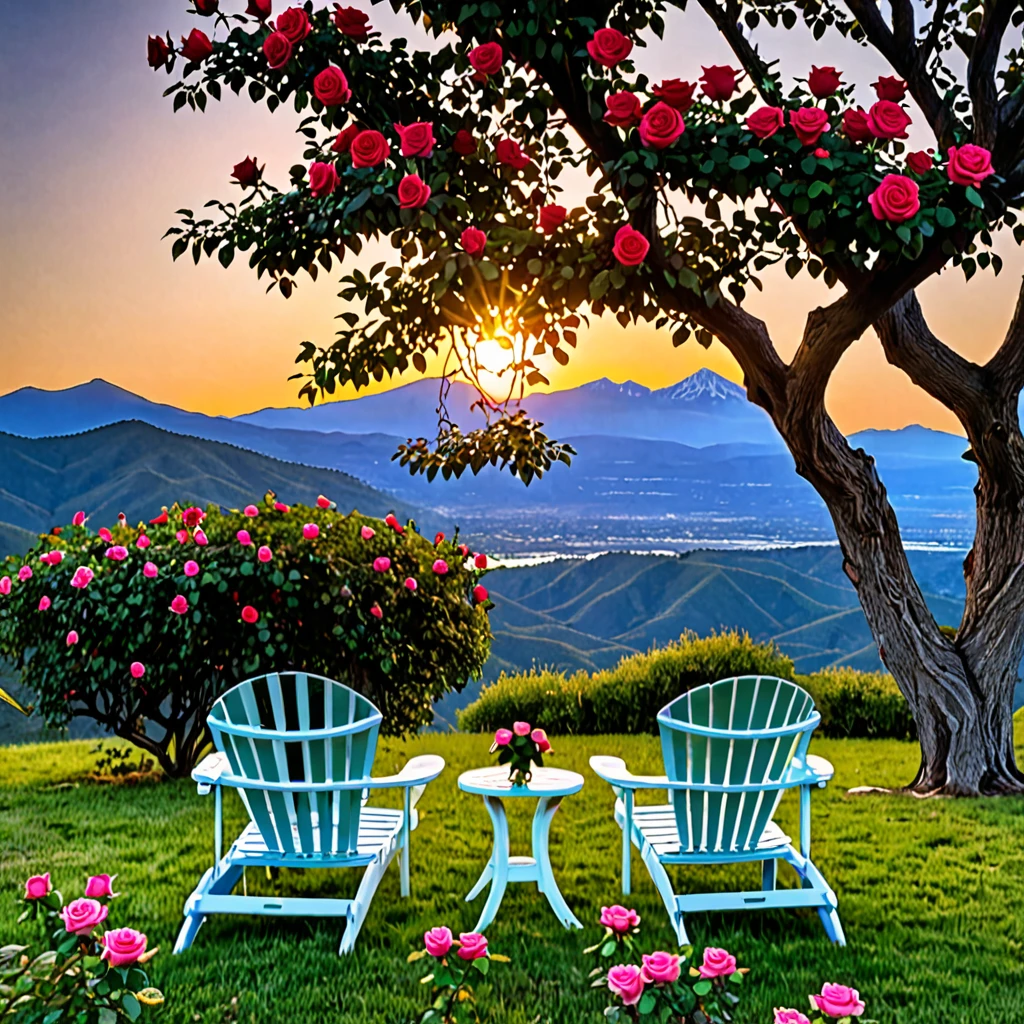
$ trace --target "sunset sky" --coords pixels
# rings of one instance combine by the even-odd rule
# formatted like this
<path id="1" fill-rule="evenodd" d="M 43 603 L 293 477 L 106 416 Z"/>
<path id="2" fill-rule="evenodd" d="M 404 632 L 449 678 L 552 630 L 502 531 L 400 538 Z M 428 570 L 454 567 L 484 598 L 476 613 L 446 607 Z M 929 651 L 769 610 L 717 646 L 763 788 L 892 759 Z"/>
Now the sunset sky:
<path id="1" fill-rule="evenodd" d="M 300 341 L 329 342 L 335 329 L 337 279 L 324 274 L 316 284 L 303 277 L 291 300 L 269 294 L 241 259 L 226 271 L 215 262 L 170 261 L 170 243 L 160 237 L 182 206 L 198 209 L 206 199 L 240 197 L 228 181 L 232 165 L 250 154 L 266 162 L 268 179 L 286 185 L 288 167 L 301 158 L 293 113 L 283 110 L 274 115 L 230 94 L 223 103 L 211 102 L 205 115 L 172 111 L 160 93 L 172 80 L 146 66 L 146 35 L 170 29 L 177 38 L 195 24 L 182 0 L 35 0 L 7 7 L 0 45 L 0 203 L 3 273 L 0 277 L 0 394 L 27 385 L 57 390 L 98 376 L 151 399 L 209 413 L 233 415 L 270 405 L 297 404 L 295 382 L 287 382 Z M 622 329 L 613 321 L 598 323 L 585 333 L 569 367 L 551 369 L 553 388 L 566 388 L 603 376 L 657 387 L 671 384 L 704 365 L 737 380 L 739 370 L 719 344 L 707 352 L 692 342 L 674 351 L 667 335 L 642 328 Z M 872 334 L 853 346 L 841 363 L 827 395 L 830 409 L 843 430 L 922 424 L 956 430 L 955 420 L 886 363 Z M 968 287 L 959 271 L 948 271 L 919 291 L 934 330 L 970 358 L 987 359 L 1001 338 L 1014 306 L 1024 261 L 1008 237 L 999 248 L 1007 263 L 1000 279 L 981 273 Z M 698 77 L 701 64 L 729 62 L 729 53 L 696 5 L 684 15 L 673 14 L 665 41 L 635 52 L 638 67 L 653 77 Z M 867 84 L 886 69 L 872 54 L 835 37 L 817 44 L 801 29 L 758 36 L 766 53 L 780 56 L 784 73 L 805 76 L 810 64 L 834 64 L 858 84 L 862 103 L 873 95 Z M 807 309 L 828 302 L 828 290 L 804 278 L 794 284 L 781 273 L 765 275 L 765 294 L 754 293 L 748 306 L 767 320 L 785 357 L 795 349 Z M 417 39 L 417 30 L 385 6 L 364 6 L 376 28 Z M 225 11 L 244 10 L 244 0 L 221 0 Z M 923 133 L 911 141 L 931 144 Z"/>

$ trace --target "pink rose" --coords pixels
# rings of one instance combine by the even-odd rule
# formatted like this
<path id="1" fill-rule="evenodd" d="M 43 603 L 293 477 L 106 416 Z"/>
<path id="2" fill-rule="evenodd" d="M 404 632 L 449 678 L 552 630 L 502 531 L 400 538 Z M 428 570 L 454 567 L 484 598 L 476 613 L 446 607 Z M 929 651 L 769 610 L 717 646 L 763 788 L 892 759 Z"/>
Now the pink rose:
<path id="1" fill-rule="evenodd" d="M 629 91 L 621 91 L 605 96 L 606 111 L 602 119 L 608 124 L 618 127 L 628 127 L 636 123 L 640 119 L 642 107 L 639 98 L 633 93 Z"/>
<path id="2" fill-rule="evenodd" d="M 633 47 L 633 42 L 621 32 L 614 28 L 606 27 L 597 29 L 592 39 L 587 45 L 587 49 L 593 60 L 605 67 L 612 68 L 622 61 L 628 58 Z"/>
<path id="3" fill-rule="evenodd" d="M 198 63 L 204 60 L 212 54 L 213 46 L 208 36 L 199 29 L 193 28 L 188 37 L 182 37 L 181 55 L 189 62 Z"/>
<path id="4" fill-rule="evenodd" d="M 84 511 L 79 511 L 74 514 L 72 521 L 72 525 L 79 527 L 84 525 L 86 518 Z"/>
<path id="5" fill-rule="evenodd" d="M 403 177 L 397 188 L 397 192 L 400 208 L 405 209 L 419 209 L 425 206 L 431 195 L 431 188 L 417 174 L 408 174 Z"/>
<path id="6" fill-rule="evenodd" d="M 189 507 L 184 510 L 182 514 L 182 520 L 185 527 L 192 529 L 198 526 L 206 518 L 205 513 L 200 507 Z"/>
<path id="7" fill-rule="evenodd" d="M 316 503 L 318 507 L 325 510 L 331 507 L 332 503 L 329 499 L 322 495 L 319 495 Z"/>
<path id="8" fill-rule="evenodd" d="M 32 876 L 25 881 L 25 899 L 39 899 L 44 897 L 52 891 L 52 885 L 50 879 L 50 873 L 48 872 L 43 875 Z"/>
<path id="9" fill-rule="evenodd" d="M 209 544 L 208 539 L 205 533 L 202 529 L 196 529 L 193 536 L 195 543 L 199 546 L 205 546 Z"/>
<path id="10" fill-rule="evenodd" d="M 378 619 L 383 619 L 383 612 L 378 602 L 374 602 L 370 609 L 370 614 Z"/>
<path id="11" fill-rule="evenodd" d="M 652 95 L 674 107 L 684 114 L 691 108 L 694 102 L 694 94 L 696 87 L 696 83 L 685 82 L 677 78 L 664 80 L 660 85 L 652 86 L 651 91 Z"/>
<path id="12" fill-rule="evenodd" d="M 95 876 L 91 876 L 87 881 L 84 892 L 85 896 L 90 898 L 97 899 L 113 897 L 112 882 L 114 877 L 107 874 L 100 874 Z"/>
<path id="13" fill-rule="evenodd" d="M 530 736 L 533 741 L 537 746 L 541 754 L 546 753 L 552 748 L 545 731 L 539 727 L 531 731 Z"/>
<path id="14" fill-rule="evenodd" d="M 193 560 L 187 560 L 184 566 L 184 574 L 188 577 L 193 577 L 199 574 L 200 568 L 197 562 Z"/>
<path id="15" fill-rule="evenodd" d="M 494 745 L 499 747 L 502 746 L 506 746 L 511 742 L 513 735 L 512 731 L 506 728 L 500 728 L 495 732 L 494 739 Z"/>
<path id="16" fill-rule="evenodd" d="M 823 109 L 815 107 L 805 107 L 794 110 L 789 112 L 789 121 L 799 141 L 805 146 L 814 145 L 825 131 L 830 130 L 828 115 Z"/>
<path id="17" fill-rule="evenodd" d="M 464 251 L 469 255 L 474 257 L 482 255 L 484 253 L 487 241 L 487 235 L 481 230 L 475 227 L 467 227 L 462 232 L 460 238 L 460 243 Z"/>
<path id="18" fill-rule="evenodd" d="M 435 141 L 432 122 L 415 122 L 405 126 L 396 123 L 392 124 L 400 139 L 400 151 L 402 156 L 411 157 L 431 157 Z"/>
<path id="19" fill-rule="evenodd" d="M 261 563 L 266 563 L 272 560 L 273 556 L 271 549 L 268 546 L 264 545 L 258 549 L 257 555 L 258 559 Z"/>
<path id="20" fill-rule="evenodd" d="M 607 983 L 610 990 L 621 998 L 624 1005 L 629 1006 L 634 1005 L 639 1002 L 643 994 L 645 982 L 640 968 L 633 964 L 622 964 L 610 968 L 607 975 Z"/>
<path id="21" fill-rule="evenodd" d="M 241 611 L 241 617 L 243 621 L 249 624 L 253 624 L 259 620 L 259 611 L 250 605 L 245 605 Z"/>
<path id="22" fill-rule="evenodd" d="M 24 565 L 18 569 L 18 579 L 23 582 L 33 577 L 33 571 L 30 566 Z"/>
<path id="23" fill-rule="evenodd" d="M 709 947 L 705 949 L 703 962 L 699 969 L 699 973 L 702 978 L 709 979 L 730 975 L 736 972 L 737 965 L 735 956 L 720 948 Z"/>
<path id="24" fill-rule="evenodd" d="M 894 76 L 881 76 L 873 85 L 879 99 L 894 102 L 899 102 L 903 100 L 906 94 L 907 88 L 906 82 Z"/>
<path id="25" fill-rule="evenodd" d="M 311 30 L 311 24 L 305 10 L 300 7 L 292 7 L 287 9 L 278 16 L 275 27 L 277 31 L 284 34 L 293 45 L 300 43 L 308 36 Z"/>
<path id="26" fill-rule="evenodd" d="M 410 577 L 405 579 L 404 584 L 405 588 L 414 593 L 418 588 L 418 584 L 415 578 Z"/>
<path id="27" fill-rule="evenodd" d="M 60 917 L 65 923 L 66 932 L 85 936 L 106 919 L 109 908 L 94 899 L 84 897 L 72 901 L 63 907 L 60 912 Z"/>
<path id="28" fill-rule="evenodd" d="M 100 956 L 102 960 L 107 960 L 112 967 L 117 967 L 135 963 L 145 953 L 147 945 L 147 936 L 129 927 L 119 929 L 105 932 L 102 938 L 102 950 Z"/>
<path id="29" fill-rule="evenodd" d="M 920 208 L 918 183 L 905 176 L 888 173 L 868 199 L 871 209 L 876 219 L 896 223 L 901 223 L 914 217 Z"/>
<path id="30" fill-rule="evenodd" d="M 241 546 L 250 546 L 252 543 L 251 536 L 248 531 L 243 529 L 238 531 L 236 534 L 236 538 Z"/>
<path id="31" fill-rule="evenodd" d="M 825 983 L 822 988 L 821 994 L 811 996 L 820 1011 L 831 1017 L 840 1018 L 850 1016 L 859 1016 L 863 1014 L 866 1005 L 860 1000 L 858 991 L 847 986 L 831 983 Z"/>
<path id="32" fill-rule="evenodd" d="M 9 576 L 5 575 L 0 580 L 0 595 L 6 596 L 10 594 L 12 586 L 12 582 Z"/>
<path id="33" fill-rule="evenodd" d="M 38 606 L 38 611 L 44 611 L 48 610 L 51 606 L 51 599 L 47 596 L 44 595 L 40 600 Z"/>
<path id="34" fill-rule="evenodd" d="M 470 64 L 478 75 L 486 76 L 496 74 L 502 68 L 503 56 L 501 45 L 496 42 L 489 42 L 480 45 L 469 51 L 468 58 Z"/>
<path id="35" fill-rule="evenodd" d="M 659 101 L 642 116 L 638 131 L 642 142 L 647 148 L 664 149 L 671 145 L 683 134 L 685 127 L 683 117 L 677 109 L 664 102 Z"/>
<path id="36" fill-rule="evenodd" d="M 436 559 L 432 566 L 432 570 L 435 574 L 444 575 L 449 571 L 449 567 L 446 561 L 442 559 Z"/>
<path id="37" fill-rule="evenodd" d="M 809 1018 L 804 1014 L 796 1009 L 782 1008 L 774 1008 L 774 1015 L 773 1024 L 810 1024 Z"/>
<path id="38" fill-rule="evenodd" d="M 970 143 L 960 147 L 949 147 L 947 172 L 950 182 L 962 185 L 980 186 L 984 179 L 994 173 L 990 150 Z"/>
<path id="39" fill-rule="evenodd" d="M 103 540 L 108 543 L 112 542 L 113 539 L 110 530 L 104 527 L 98 531 L 98 536 Z"/>
<path id="40" fill-rule="evenodd" d="M 784 113 L 781 108 L 769 106 L 762 106 L 750 114 L 746 120 L 746 127 L 758 138 L 764 140 L 774 135 L 784 125 Z"/>
<path id="41" fill-rule="evenodd" d="M 482 958 L 487 956 L 487 940 L 484 935 L 474 932 L 460 934 L 460 945 L 457 951 L 458 958 L 469 961 Z"/>
<path id="42" fill-rule="evenodd" d="M 813 65 L 808 80 L 808 90 L 818 99 L 824 99 L 834 94 L 842 86 L 841 73 L 831 66 L 817 67 Z"/>
<path id="43" fill-rule="evenodd" d="M 437 958 L 442 958 L 449 952 L 453 943 L 453 937 L 449 928 L 444 926 L 438 926 L 427 931 L 423 937 L 426 950 L 428 954 Z"/>
<path id="44" fill-rule="evenodd" d="M 381 573 L 387 572 L 391 566 L 391 559 L 385 556 L 381 556 L 374 559 L 373 566 L 374 571 Z"/>
<path id="45" fill-rule="evenodd" d="M 873 135 L 868 123 L 867 113 L 861 108 L 845 110 L 842 120 L 842 129 L 851 142 L 865 142 L 872 139 Z"/>
<path id="46" fill-rule="evenodd" d="M 338 67 L 331 65 L 320 72 L 314 77 L 313 88 L 315 97 L 327 107 L 339 106 L 347 102 L 351 97 L 351 90 L 344 72 Z"/>
<path id="47" fill-rule="evenodd" d="M 510 138 L 503 138 L 495 144 L 495 153 L 498 163 L 510 166 L 517 170 L 524 170 L 530 163 L 530 157 L 523 151 L 519 142 Z"/>
<path id="48" fill-rule="evenodd" d="M 179 594 L 174 597 L 170 605 L 170 609 L 174 614 L 182 615 L 187 611 L 189 606 L 187 600 L 184 596 Z"/>
<path id="49" fill-rule="evenodd" d="M 158 574 L 159 570 L 156 564 L 148 560 L 143 567 L 143 575 L 148 578 L 155 578 Z"/>
<path id="50" fill-rule="evenodd" d="M 390 147 L 386 139 L 379 131 L 368 129 L 360 132 L 353 138 L 350 149 L 353 167 L 358 168 L 370 168 L 382 163 L 390 156 Z"/>
<path id="51" fill-rule="evenodd" d="M 175 536 L 178 542 L 183 545 L 188 543 L 189 539 L 189 534 L 187 530 L 183 529 L 177 531 Z"/>
<path id="52" fill-rule="evenodd" d="M 130 673 L 133 679 L 141 679 L 145 674 L 146 669 L 143 663 L 138 661 L 133 661 L 130 666 Z M 88 891 L 86 894 L 89 895 Z"/>
<path id="53" fill-rule="evenodd" d="M 143 550 L 149 547 L 151 543 L 149 538 L 145 534 L 138 536 L 136 543 L 136 547 Z"/>
<path id="54" fill-rule="evenodd" d="M 642 957 L 643 964 L 642 973 L 646 983 L 670 984 L 678 980 L 680 973 L 680 956 L 666 952 L 658 951 L 649 955 L 645 953 Z"/>
<path id="55" fill-rule="evenodd" d="M 310 540 L 315 539 L 319 536 L 320 530 L 319 526 L 315 523 L 308 523 L 304 525 L 302 530 L 304 539 Z"/>
<path id="56" fill-rule="evenodd" d="M 365 41 L 371 28 L 368 22 L 368 17 L 363 11 L 353 7 L 343 7 L 339 4 L 335 4 L 334 23 L 341 33 L 357 41 Z"/>
<path id="57" fill-rule="evenodd" d="M 94 577 L 94 573 L 92 569 L 86 566 L 80 566 L 75 572 L 71 581 L 71 586 L 80 589 L 85 589 Z"/>
<path id="58" fill-rule="evenodd" d="M 79 636 L 76 630 L 70 630 L 66 637 L 66 645 L 70 647 L 76 645 L 79 641 Z"/>
<path id="59" fill-rule="evenodd" d="M 243 514 L 248 517 L 253 518 L 257 517 L 259 515 L 259 511 L 257 507 L 253 505 L 247 505 L 243 511 Z"/>
<path id="60" fill-rule="evenodd" d="M 911 123 L 911 119 L 904 109 L 896 103 L 888 100 L 880 100 L 869 108 L 867 115 L 867 125 L 872 134 L 877 138 L 886 140 L 899 139 L 904 139 L 908 137 L 906 129 Z"/>
<path id="61" fill-rule="evenodd" d="M 338 187 L 339 177 L 335 165 L 331 163 L 315 161 L 311 165 L 308 172 L 310 192 L 313 197 L 318 198 L 329 195 Z"/>
<path id="62" fill-rule="evenodd" d="M 526 721 L 515 721 L 513 727 L 513 732 L 518 736 L 523 737 L 529 735 L 532 727 Z"/>
<path id="63" fill-rule="evenodd" d="M 638 266 L 643 262 L 649 250 L 649 242 L 643 234 L 629 225 L 624 225 L 616 231 L 612 252 L 617 261 L 625 266 Z"/>
<path id="64" fill-rule="evenodd" d="M 472 595 L 474 602 L 478 604 L 483 603 L 489 600 L 489 594 L 486 588 L 482 585 L 478 584 L 472 589 Z"/>
<path id="65" fill-rule="evenodd" d="M 365 540 L 372 539 L 375 535 L 375 531 L 370 527 L 364 525 L 360 531 L 361 537 Z"/>
<path id="66" fill-rule="evenodd" d="M 626 908 L 620 905 L 613 905 L 609 907 L 601 907 L 600 924 L 619 934 L 625 934 L 640 924 L 640 917 L 635 910 Z"/>
<path id="67" fill-rule="evenodd" d="M 730 99 L 736 88 L 738 71 L 728 66 L 702 67 L 703 74 L 700 79 L 703 93 L 712 101 L 724 101 Z"/>

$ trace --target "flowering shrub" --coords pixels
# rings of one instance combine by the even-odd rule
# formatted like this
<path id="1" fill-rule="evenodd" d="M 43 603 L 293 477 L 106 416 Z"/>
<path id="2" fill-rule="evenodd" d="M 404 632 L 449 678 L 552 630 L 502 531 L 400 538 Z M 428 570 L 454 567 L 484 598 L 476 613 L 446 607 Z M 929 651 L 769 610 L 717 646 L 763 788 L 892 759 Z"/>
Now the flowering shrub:
<path id="1" fill-rule="evenodd" d="M 84 895 L 64 905 L 62 894 L 52 887 L 49 873 L 28 878 L 22 899 L 25 908 L 18 921 L 40 921 L 50 941 L 46 950 L 30 958 L 27 945 L 8 945 L 0 948 L 0 1019 L 11 1019 L 24 1024 L 53 1024 L 62 1020 L 78 1024 L 109 1024 L 138 1020 L 146 1007 L 160 1006 L 165 1000 L 161 992 L 151 986 L 143 965 L 156 954 L 157 948 L 149 949 L 146 935 L 130 927 L 112 928 L 108 916 L 111 901 L 118 895 L 111 888 L 115 877 L 103 874 L 88 878 Z"/>
<path id="2" fill-rule="evenodd" d="M 61 727 L 73 716 L 90 717 L 153 755 L 168 774 L 189 772 L 206 741 L 205 720 L 210 704 L 224 689 L 249 676 L 274 670 L 299 669 L 345 679 L 382 709 L 384 732 L 399 735 L 432 721 L 432 701 L 479 675 L 488 652 L 487 592 L 478 581 L 487 561 L 453 540 L 422 538 L 411 524 L 338 513 L 324 497 L 315 508 L 285 505 L 269 494 L 262 505 L 229 511 L 174 506 L 144 525 L 119 524 L 93 533 L 80 513 L 72 526 L 46 535 L 24 559 L 8 559 L 0 601 L 0 655 L 22 666 L 22 682 L 38 697 L 37 709 L 49 727 Z"/>
<path id="3" fill-rule="evenodd" d="M 496 730 L 490 752 L 498 752 L 498 763 L 509 765 L 509 777 L 515 786 L 525 786 L 531 779 L 533 767 L 543 767 L 542 755 L 551 751 L 551 745 L 544 730 L 539 728 L 532 729 L 529 723 L 522 721 L 515 721 L 512 729 L 500 728 Z"/>
<path id="4" fill-rule="evenodd" d="M 479 933 L 464 933 L 456 940 L 447 926 L 437 926 L 424 933 L 424 949 L 409 954 L 408 962 L 412 963 L 428 957 L 432 958 L 430 972 L 421 979 L 422 984 L 431 986 L 431 1002 L 429 1007 L 415 1018 L 419 1024 L 457 1024 L 479 1021 L 474 991 L 470 982 L 473 970 L 481 977 L 487 977 L 492 962 L 508 963 L 510 958 L 489 952 L 487 938 Z"/>

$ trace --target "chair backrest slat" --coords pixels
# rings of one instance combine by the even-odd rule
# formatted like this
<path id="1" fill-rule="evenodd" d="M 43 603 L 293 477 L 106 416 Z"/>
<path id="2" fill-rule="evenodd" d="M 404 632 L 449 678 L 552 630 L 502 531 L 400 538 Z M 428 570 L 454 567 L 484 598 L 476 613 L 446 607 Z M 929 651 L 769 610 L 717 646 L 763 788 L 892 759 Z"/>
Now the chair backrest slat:
<path id="1" fill-rule="evenodd" d="M 208 720 L 216 747 L 227 755 L 232 774 L 257 782 L 312 784 L 359 781 L 370 777 L 381 717 L 373 704 L 344 684 L 308 673 L 286 672 L 252 678 L 232 688 L 214 704 Z M 239 789 L 240 797 L 270 851 L 307 856 L 341 857 L 356 852 L 363 792 L 359 789 L 328 789 L 316 793 L 255 787 Z"/>
<path id="2" fill-rule="evenodd" d="M 820 718 L 808 693 L 794 683 L 776 677 L 752 676 L 726 679 L 692 689 L 667 705 L 658 715 L 666 774 L 671 781 L 703 787 L 699 789 L 678 788 L 670 791 L 682 848 L 689 852 L 743 852 L 756 846 L 782 795 L 780 785 L 794 757 L 803 755 Z M 747 791 L 738 787 L 760 787 Z"/>

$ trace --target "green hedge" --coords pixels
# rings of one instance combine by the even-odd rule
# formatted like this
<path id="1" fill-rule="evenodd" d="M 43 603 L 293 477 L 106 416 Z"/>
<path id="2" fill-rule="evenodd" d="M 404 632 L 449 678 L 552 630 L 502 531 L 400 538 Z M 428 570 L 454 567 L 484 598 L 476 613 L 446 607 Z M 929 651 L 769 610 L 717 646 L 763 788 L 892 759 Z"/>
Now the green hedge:
<path id="1" fill-rule="evenodd" d="M 772 644 L 757 644 L 746 634 L 733 631 L 701 638 L 690 631 L 663 647 L 623 659 L 615 668 L 591 674 L 581 670 L 568 677 L 565 673 L 537 669 L 511 675 L 503 673 L 496 682 L 483 688 L 478 699 L 459 713 L 459 726 L 463 731 L 486 732 L 522 719 L 556 734 L 656 733 L 656 713 L 677 695 L 697 685 L 734 675 L 761 674 L 793 678 L 794 664 Z"/>
<path id="2" fill-rule="evenodd" d="M 792 661 L 771 644 L 756 644 L 745 634 L 730 632 L 701 638 L 690 632 L 665 646 L 623 659 L 616 667 L 592 674 L 581 670 L 571 675 L 542 668 L 515 674 L 502 674 L 496 682 L 484 687 L 478 699 L 459 713 L 459 727 L 466 732 L 488 732 L 521 718 L 554 734 L 656 733 L 656 713 L 671 700 L 694 686 L 732 676 L 751 674 L 776 675 L 796 681 L 810 692 L 822 717 L 819 735 L 841 738 L 915 738 L 916 732 L 909 708 L 891 676 L 881 672 L 863 672 L 848 668 L 827 669 L 808 675 L 796 675 Z"/>

